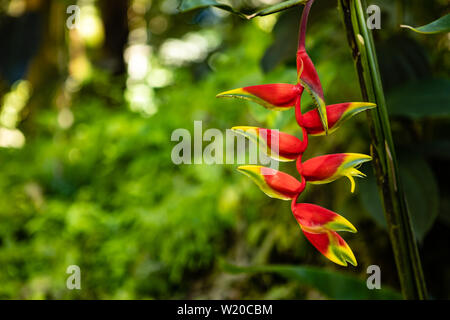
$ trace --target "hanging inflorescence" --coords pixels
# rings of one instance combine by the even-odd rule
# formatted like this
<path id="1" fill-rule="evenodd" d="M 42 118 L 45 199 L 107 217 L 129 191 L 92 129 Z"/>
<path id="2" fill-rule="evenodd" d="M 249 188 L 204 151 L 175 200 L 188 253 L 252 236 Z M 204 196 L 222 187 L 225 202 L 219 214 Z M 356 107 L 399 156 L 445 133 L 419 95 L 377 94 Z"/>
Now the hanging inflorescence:
<path id="1" fill-rule="evenodd" d="M 275 130 L 252 127 L 234 127 L 232 130 L 251 138 L 259 144 L 265 146 L 264 151 L 269 156 L 279 161 L 296 161 L 296 166 L 301 181 L 288 174 L 266 167 L 254 165 L 239 166 L 238 170 L 248 176 L 270 197 L 291 201 L 291 210 L 307 239 L 325 256 L 332 261 L 340 265 L 346 266 L 347 262 L 353 265 L 357 264 L 354 254 L 350 248 L 336 231 L 356 232 L 356 228 L 346 219 L 338 214 L 317 205 L 297 202 L 307 183 L 318 184 L 328 183 L 347 176 L 351 183 L 351 193 L 355 187 L 354 177 L 361 177 L 365 175 L 357 169 L 361 164 L 372 159 L 368 155 L 353 153 L 330 154 L 313 158 L 303 162 L 302 156 L 308 145 L 308 135 L 325 135 L 338 129 L 343 122 L 359 112 L 375 107 L 374 103 L 360 102 L 343 103 L 326 106 L 322 87 L 316 70 L 305 49 L 305 38 L 308 15 L 312 4 L 314 0 L 310 0 L 305 4 L 300 25 L 299 40 L 297 55 L 297 85 L 280 83 L 251 86 L 223 92 L 217 97 L 232 97 L 250 100 L 272 110 L 285 110 L 295 106 L 296 121 L 302 130 L 302 140 L 292 135 Z M 317 108 L 302 114 L 301 109 L 301 98 L 304 88 L 310 94 Z M 278 139 L 271 139 L 274 135 Z"/>

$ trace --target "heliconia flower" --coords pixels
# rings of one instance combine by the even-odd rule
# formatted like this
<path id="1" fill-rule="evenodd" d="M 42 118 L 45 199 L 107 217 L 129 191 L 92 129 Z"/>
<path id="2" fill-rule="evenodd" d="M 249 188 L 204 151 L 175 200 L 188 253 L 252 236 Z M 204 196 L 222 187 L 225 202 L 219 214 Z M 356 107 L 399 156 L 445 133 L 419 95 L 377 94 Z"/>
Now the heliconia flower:
<path id="1" fill-rule="evenodd" d="M 334 212 L 314 204 L 304 203 L 297 203 L 293 205 L 293 215 L 304 230 L 313 233 L 320 233 L 328 231 L 339 231 L 356 232 L 356 228 L 346 219 L 340 215 Z"/>
<path id="2" fill-rule="evenodd" d="M 295 160 L 305 151 L 307 144 L 307 137 L 306 130 L 303 130 L 303 141 L 292 135 L 276 130 L 247 126 L 237 126 L 230 129 L 235 132 L 241 134 L 249 138 L 252 142 L 256 143 L 265 154 L 276 160 L 286 162 Z"/>
<path id="3" fill-rule="evenodd" d="M 232 97 L 250 100 L 259 104 L 268 109 L 275 110 L 286 110 L 294 106 L 297 97 L 303 93 L 303 86 L 281 83 L 275 84 L 267 84 L 251 86 L 231 90 L 220 93 L 215 97 Z"/>
<path id="4" fill-rule="evenodd" d="M 321 184 L 328 183 L 345 176 L 351 181 L 351 192 L 354 192 L 355 184 L 353 177 L 364 177 L 365 175 L 357 169 L 361 164 L 371 160 L 371 156 L 355 153 L 341 153 L 339 154 L 332 154 L 315 157 L 308 160 L 302 163 L 302 170 L 301 174 L 307 182 L 314 184 Z"/>
<path id="5" fill-rule="evenodd" d="M 324 99 L 323 89 L 317 72 L 312 61 L 308 55 L 305 48 L 305 39 L 308 16 L 313 0 L 307 2 L 303 11 L 300 26 L 298 48 L 296 57 L 297 67 L 298 81 L 307 91 L 311 95 L 319 113 L 322 127 L 326 134 L 328 131 L 328 123 L 326 109 L 326 105 Z"/>
<path id="6" fill-rule="evenodd" d="M 302 227 L 302 231 L 306 237 L 317 250 L 330 260 L 335 263 L 343 266 L 347 266 L 347 262 L 354 266 L 358 265 L 356 259 L 351 249 L 348 245 L 337 232 L 333 231 L 327 231 L 323 233 L 313 233 L 309 232 Z"/>
<path id="7" fill-rule="evenodd" d="M 301 140 L 295 136 L 272 129 L 244 126 L 236 126 L 231 130 L 248 138 L 259 146 L 259 150 L 278 161 L 296 161 L 296 168 L 301 177 L 300 181 L 288 174 L 274 169 L 257 165 L 247 165 L 238 167 L 238 171 L 250 177 L 264 193 L 273 198 L 285 200 L 291 200 L 291 210 L 307 239 L 326 257 L 335 263 L 344 266 L 348 264 L 357 265 L 355 257 L 351 249 L 337 232 L 339 231 L 356 232 L 356 228 L 344 217 L 334 212 L 314 204 L 302 203 L 297 203 L 298 198 L 305 188 L 306 183 L 319 184 L 328 183 L 345 176 L 351 181 L 351 193 L 355 188 L 354 176 L 361 177 L 366 176 L 357 169 L 361 164 L 372 159 L 369 155 L 353 153 L 330 154 L 316 157 L 302 163 L 302 156 L 308 145 L 308 135 L 321 135 L 330 133 L 338 129 L 343 122 L 358 113 L 376 106 L 374 103 L 362 102 L 343 103 L 326 106 L 324 99 L 323 89 L 317 72 L 312 61 L 305 50 L 305 39 L 308 16 L 311 7 L 314 0 L 304 0 L 305 5 L 300 25 L 299 39 L 296 59 L 297 65 L 297 85 L 282 83 L 249 86 L 220 93 L 216 97 L 231 97 L 249 100 L 257 103 L 270 110 L 286 110 L 295 106 L 295 114 L 296 120 L 302 130 L 303 136 Z M 318 108 L 302 114 L 301 99 L 304 88 L 311 95 Z"/>
<path id="8" fill-rule="evenodd" d="M 350 118 L 356 114 L 369 109 L 375 108 L 377 104 L 366 102 L 349 102 L 347 103 L 343 103 L 326 106 L 326 110 L 328 122 L 328 133 L 332 133 L 340 127 L 342 123 Z M 317 109 L 312 110 L 307 112 L 301 116 L 297 120 L 300 126 L 304 127 L 310 135 L 324 135 L 325 131 L 322 124 L 320 116 Z"/>
<path id="9" fill-rule="evenodd" d="M 238 170 L 252 179 L 257 184 L 260 189 L 270 197 L 285 200 L 291 200 L 303 191 L 305 187 L 305 181 L 300 182 L 289 174 L 266 167 L 255 165 L 246 165 L 238 167 Z"/>

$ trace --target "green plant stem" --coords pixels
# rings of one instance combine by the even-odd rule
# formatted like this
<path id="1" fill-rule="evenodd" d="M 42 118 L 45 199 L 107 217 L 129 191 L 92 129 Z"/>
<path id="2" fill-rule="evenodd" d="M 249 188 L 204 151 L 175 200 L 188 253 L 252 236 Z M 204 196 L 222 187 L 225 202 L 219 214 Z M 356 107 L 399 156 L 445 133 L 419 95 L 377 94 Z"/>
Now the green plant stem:
<path id="1" fill-rule="evenodd" d="M 365 13 L 366 5 L 364 0 L 338 0 L 340 9 L 355 62 L 362 93 L 364 99 L 377 104 L 377 108 L 367 112 L 372 141 L 371 152 L 374 159 L 373 163 L 382 201 L 398 273 L 404 299 L 427 299 L 427 292 L 415 236 L 413 231 L 405 197 L 400 179 L 394 146 L 380 74 L 377 61 L 375 48 L 371 32 L 367 27 Z"/>

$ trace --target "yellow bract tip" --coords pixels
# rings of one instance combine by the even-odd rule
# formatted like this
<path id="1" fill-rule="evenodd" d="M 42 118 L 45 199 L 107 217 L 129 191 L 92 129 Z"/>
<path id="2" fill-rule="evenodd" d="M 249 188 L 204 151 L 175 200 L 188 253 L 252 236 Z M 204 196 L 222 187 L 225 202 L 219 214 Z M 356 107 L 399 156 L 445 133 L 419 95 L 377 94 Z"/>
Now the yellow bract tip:
<path id="1" fill-rule="evenodd" d="M 246 94 L 246 93 L 242 88 L 238 88 L 238 89 L 229 90 L 224 92 L 222 92 L 216 95 L 217 98 L 224 97 L 231 97 L 235 95 L 239 95 Z"/>
<path id="2" fill-rule="evenodd" d="M 356 108 L 363 107 L 372 108 L 376 107 L 376 105 L 375 103 L 367 102 L 352 102 L 351 105 L 352 108 Z"/>
<path id="3" fill-rule="evenodd" d="M 235 126 L 230 129 L 234 131 L 240 130 L 244 131 L 251 130 L 258 130 L 258 127 L 248 126 Z"/>
<path id="4" fill-rule="evenodd" d="M 240 166 L 236 169 L 239 171 L 243 173 L 247 173 L 247 172 L 251 173 L 255 173 L 260 174 L 260 170 L 262 167 L 263 166 L 253 165 L 243 165 L 245 166 Z"/>
<path id="5" fill-rule="evenodd" d="M 355 187 L 355 182 L 353 176 L 349 175 L 345 176 L 350 180 L 351 186 L 351 193 L 354 193 Z"/>

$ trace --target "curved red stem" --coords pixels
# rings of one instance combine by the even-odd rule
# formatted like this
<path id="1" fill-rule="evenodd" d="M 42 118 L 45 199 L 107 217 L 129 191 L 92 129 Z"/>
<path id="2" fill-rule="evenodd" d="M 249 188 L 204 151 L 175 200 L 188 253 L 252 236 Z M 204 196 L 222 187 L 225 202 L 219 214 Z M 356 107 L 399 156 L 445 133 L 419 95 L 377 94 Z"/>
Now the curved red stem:
<path id="1" fill-rule="evenodd" d="M 295 114 L 296 120 L 299 126 L 302 127 L 303 127 L 303 116 L 301 110 L 301 94 L 297 99 L 295 105 Z"/>
<path id="2" fill-rule="evenodd" d="M 297 195 L 293 198 L 291 204 L 291 208 L 292 212 L 294 212 L 295 204 L 296 204 L 299 197 L 301 195 L 304 190 L 306 186 L 306 180 L 305 180 L 302 175 L 301 178 L 302 178 L 300 190 Z"/>
<path id="3" fill-rule="evenodd" d="M 302 142 L 301 147 L 302 153 L 307 149 L 308 145 L 308 135 L 307 130 L 303 127 L 301 127 L 302 131 Z"/>
<path id="4" fill-rule="evenodd" d="M 296 161 L 296 168 L 300 176 L 301 175 L 302 177 L 302 169 L 303 171 L 302 164 L 302 155 L 299 155 L 299 156 Z"/>
<path id="5" fill-rule="evenodd" d="M 308 135 L 307 131 L 303 126 L 303 116 L 301 112 L 301 108 L 300 103 L 301 97 L 299 96 L 296 101 L 295 110 L 295 114 L 296 120 L 299 126 L 301 127 L 302 131 L 302 147 L 301 149 L 303 153 L 306 149 L 308 145 Z"/>

